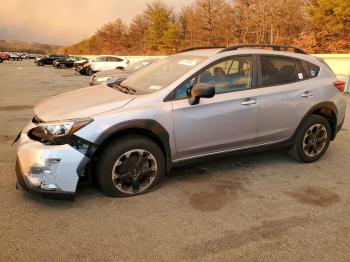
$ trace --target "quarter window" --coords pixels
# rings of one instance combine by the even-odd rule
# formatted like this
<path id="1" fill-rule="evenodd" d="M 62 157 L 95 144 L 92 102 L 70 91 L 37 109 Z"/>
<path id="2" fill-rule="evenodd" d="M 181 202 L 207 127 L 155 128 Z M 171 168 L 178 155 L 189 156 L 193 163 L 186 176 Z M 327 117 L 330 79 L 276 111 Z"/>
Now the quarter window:
<path id="1" fill-rule="evenodd" d="M 107 61 L 110 62 L 118 62 L 122 61 L 122 59 L 115 57 L 107 57 Z"/>
<path id="2" fill-rule="evenodd" d="M 310 77 L 312 78 L 317 77 L 320 69 L 318 66 L 308 62 L 305 62 L 306 64 L 309 76 Z"/>
<path id="3" fill-rule="evenodd" d="M 261 56 L 261 66 L 262 86 L 269 86 L 285 84 L 298 81 L 304 80 L 306 77 L 301 62 L 298 60 L 275 56 Z"/>
<path id="4" fill-rule="evenodd" d="M 106 57 L 102 56 L 103 57 L 98 57 L 93 60 L 95 62 L 105 62 L 106 61 Z"/>

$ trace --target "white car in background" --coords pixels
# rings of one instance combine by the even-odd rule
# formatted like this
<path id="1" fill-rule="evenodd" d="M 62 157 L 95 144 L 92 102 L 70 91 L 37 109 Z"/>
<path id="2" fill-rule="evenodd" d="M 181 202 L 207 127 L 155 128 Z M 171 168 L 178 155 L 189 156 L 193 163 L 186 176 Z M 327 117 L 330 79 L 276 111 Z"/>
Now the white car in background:
<path id="1" fill-rule="evenodd" d="M 116 56 L 100 56 L 95 58 L 90 61 L 90 68 L 92 72 L 96 72 L 104 70 L 117 69 L 124 69 L 129 66 L 129 62 L 130 61 L 125 58 L 120 57 Z"/>

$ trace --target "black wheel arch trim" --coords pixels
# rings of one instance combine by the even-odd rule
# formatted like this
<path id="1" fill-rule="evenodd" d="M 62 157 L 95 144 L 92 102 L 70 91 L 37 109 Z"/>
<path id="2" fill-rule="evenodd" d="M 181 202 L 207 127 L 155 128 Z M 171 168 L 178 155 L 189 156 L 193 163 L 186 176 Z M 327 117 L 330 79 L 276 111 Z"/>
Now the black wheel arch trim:
<path id="1" fill-rule="evenodd" d="M 336 106 L 333 102 L 329 101 L 325 101 L 327 102 L 322 102 L 315 105 L 310 108 L 304 116 L 300 122 L 297 129 L 296 129 L 294 134 L 293 137 L 294 137 L 301 124 L 310 116 L 319 110 L 324 108 L 328 108 L 329 109 L 334 113 L 335 117 L 335 123 L 331 123 L 332 134 L 331 135 L 331 140 L 334 140 L 338 130 L 337 122 L 338 116 L 338 110 Z"/>
<path id="2" fill-rule="evenodd" d="M 136 130 L 143 131 L 153 134 L 151 139 L 156 139 L 156 143 L 160 145 L 165 154 L 166 164 L 166 169 L 168 173 L 172 166 L 171 156 L 171 152 L 169 138 L 169 134 L 165 128 L 161 124 L 154 120 L 150 119 L 134 119 L 136 120 L 131 120 L 116 124 L 110 127 L 103 132 L 94 142 L 97 146 L 97 150 L 106 142 L 113 137 L 117 137 L 119 135 L 117 134 L 124 135 L 130 129 L 131 133 Z"/>

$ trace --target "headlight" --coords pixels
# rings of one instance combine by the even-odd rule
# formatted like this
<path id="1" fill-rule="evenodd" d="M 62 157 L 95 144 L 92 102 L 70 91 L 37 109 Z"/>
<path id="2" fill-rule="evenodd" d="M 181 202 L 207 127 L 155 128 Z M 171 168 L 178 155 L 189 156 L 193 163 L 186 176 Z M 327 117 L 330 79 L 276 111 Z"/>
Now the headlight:
<path id="1" fill-rule="evenodd" d="M 33 128 L 29 133 L 30 137 L 34 139 L 42 142 L 55 143 L 55 142 L 64 143 L 64 140 L 67 136 L 76 132 L 80 129 L 92 122 L 93 120 L 89 118 L 82 119 L 74 119 L 61 121 L 57 121 L 49 122 L 39 123 L 37 127 Z"/>
<path id="2" fill-rule="evenodd" d="M 100 82 L 104 82 L 112 78 L 111 76 L 99 76 L 101 77 L 97 77 L 95 81 Z"/>

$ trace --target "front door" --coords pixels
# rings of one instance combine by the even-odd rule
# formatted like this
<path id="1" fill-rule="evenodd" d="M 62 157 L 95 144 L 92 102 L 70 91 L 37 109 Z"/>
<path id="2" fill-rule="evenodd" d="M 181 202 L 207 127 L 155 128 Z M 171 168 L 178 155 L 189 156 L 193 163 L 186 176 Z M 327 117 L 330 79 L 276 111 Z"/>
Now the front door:
<path id="1" fill-rule="evenodd" d="M 173 111 L 174 131 L 177 153 L 177 160 L 221 152 L 254 145 L 256 136 L 257 108 L 257 103 L 256 90 L 252 88 L 252 81 L 253 69 L 252 56 L 239 56 L 227 59 L 210 66 L 178 87 L 175 91 L 175 99 L 172 103 Z M 212 98 L 201 98 L 199 104 L 191 106 L 186 98 L 186 94 L 193 85 L 202 82 L 215 85 L 216 95 Z"/>

